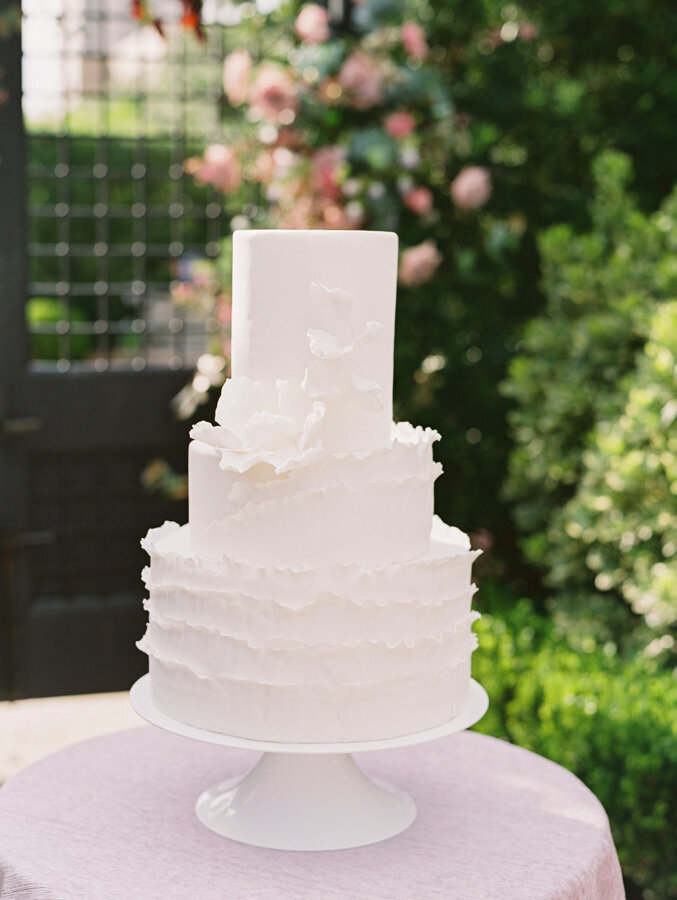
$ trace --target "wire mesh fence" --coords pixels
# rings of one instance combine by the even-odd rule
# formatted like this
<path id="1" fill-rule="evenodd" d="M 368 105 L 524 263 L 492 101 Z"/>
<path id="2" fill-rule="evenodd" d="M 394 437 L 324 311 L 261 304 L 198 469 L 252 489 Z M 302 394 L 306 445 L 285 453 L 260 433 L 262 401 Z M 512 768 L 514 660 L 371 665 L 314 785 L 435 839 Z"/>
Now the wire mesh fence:
<path id="1" fill-rule="evenodd" d="M 166 23 L 166 38 L 132 21 L 127 3 L 116 0 L 23 0 L 23 104 L 27 146 L 28 242 L 29 267 L 26 318 L 34 370 L 64 372 L 76 370 L 101 371 L 155 367 L 176 369 L 193 366 L 219 323 L 198 311 L 186 309 L 172 300 L 170 284 L 188 278 L 195 259 L 217 256 L 224 225 L 219 197 L 208 187 L 198 187 L 184 169 L 184 160 L 218 137 L 224 98 L 220 75 L 224 34 L 223 27 L 206 28 L 206 45 L 197 46 L 193 37 L 182 33 L 177 20 L 179 3 L 157 4 Z"/>

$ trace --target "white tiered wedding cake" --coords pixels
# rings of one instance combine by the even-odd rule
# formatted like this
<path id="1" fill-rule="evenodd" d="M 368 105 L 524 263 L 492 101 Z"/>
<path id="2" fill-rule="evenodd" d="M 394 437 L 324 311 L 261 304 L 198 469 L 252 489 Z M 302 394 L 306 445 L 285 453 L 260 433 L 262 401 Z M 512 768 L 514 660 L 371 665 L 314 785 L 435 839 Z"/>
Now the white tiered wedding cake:
<path id="1" fill-rule="evenodd" d="M 475 556 L 465 535 L 433 515 L 433 483 L 442 470 L 432 457 L 433 430 L 392 423 L 392 368 L 398 237 L 390 232 L 236 231 L 233 268 L 232 378 L 225 383 L 216 411 L 217 426 L 202 422 L 193 427 L 189 456 L 189 524 L 168 523 L 149 532 L 143 543 L 152 561 L 144 576 L 148 591 L 149 628 L 138 646 L 149 655 L 152 700 L 159 710 L 184 723 L 245 738 L 287 742 L 338 742 L 394 737 L 439 725 L 461 711 L 467 702 L 473 648 L 471 563 Z"/>

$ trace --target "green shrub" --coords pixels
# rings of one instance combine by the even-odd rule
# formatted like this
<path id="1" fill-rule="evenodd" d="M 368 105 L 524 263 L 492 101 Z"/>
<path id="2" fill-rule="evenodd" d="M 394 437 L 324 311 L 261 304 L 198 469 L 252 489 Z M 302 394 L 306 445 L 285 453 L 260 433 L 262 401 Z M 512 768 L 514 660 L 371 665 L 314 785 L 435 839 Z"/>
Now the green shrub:
<path id="1" fill-rule="evenodd" d="M 662 577 L 660 566 L 673 554 L 674 462 L 669 458 L 675 447 L 663 409 L 674 393 L 674 374 L 660 360 L 674 352 L 675 334 L 669 334 L 671 318 L 654 323 L 655 338 L 642 355 L 656 312 L 677 294 L 677 191 L 652 216 L 643 215 L 626 191 L 631 169 L 627 156 L 606 152 L 595 163 L 596 192 L 591 205 L 592 231 L 577 236 L 567 224 L 551 228 L 541 239 L 546 309 L 527 325 L 519 355 L 513 359 L 504 391 L 517 405 L 510 418 L 515 441 L 506 492 L 514 504 L 515 521 L 526 536 L 522 545 L 530 561 L 546 570 L 548 584 L 558 589 L 559 607 L 584 617 L 587 610 L 608 629 L 609 636 L 619 641 L 633 624 L 618 608 L 617 598 L 624 596 L 651 626 L 669 624 L 668 603 L 648 603 L 643 593 Z M 663 366 L 660 390 L 652 388 L 656 365 Z M 635 415 L 637 403 L 650 406 Z M 660 592 L 667 597 L 668 584 Z"/>
<path id="2" fill-rule="evenodd" d="M 483 585 L 484 606 L 499 607 L 495 614 L 485 614 L 478 624 L 480 647 L 473 660 L 473 673 L 490 695 L 489 711 L 476 730 L 508 739 L 570 769 L 590 787 L 607 810 L 624 875 L 636 884 L 652 889 L 646 897 L 677 897 L 677 878 L 670 860 L 677 826 L 674 802 L 677 791 L 677 681 L 672 673 L 660 670 L 655 661 L 639 656 L 627 663 L 618 657 L 612 644 L 601 645 L 590 635 L 577 653 L 548 619 L 535 615 L 532 604 L 524 599 L 501 609 L 500 595 Z"/>
<path id="3" fill-rule="evenodd" d="M 558 539 L 558 565 L 552 572 L 552 581 L 566 592 L 579 582 L 581 572 L 593 574 L 595 587 L 601 592 L 617 592 L 658 634 L 651 647 L 656 653 L 673 645 L 671 634 L 659 635 L 677 622 L 677 438 L 677 301 L 665 304 L 653 316 L 649 340 L 638 358 L 636 369 L 627 376 L 618 390 L 622 405 L 619 412 L 599 422 L 591 434 L 583 458 L 584 471 L 574 496 L 554 518 L 552 527 Z"/>

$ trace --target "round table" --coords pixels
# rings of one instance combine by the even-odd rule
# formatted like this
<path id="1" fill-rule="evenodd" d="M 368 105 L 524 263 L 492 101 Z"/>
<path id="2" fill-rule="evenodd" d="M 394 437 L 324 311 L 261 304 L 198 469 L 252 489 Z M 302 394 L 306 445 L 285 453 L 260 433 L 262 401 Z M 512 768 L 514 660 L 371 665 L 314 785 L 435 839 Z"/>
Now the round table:
<path id="1" fill-rule="evenodd" d="M 0 791 L 0 898 L 16 900 L 258 900 L 319 900 L 368 898 L 471 900 L 554 899 L 617 900 L 624 897 L 621 873 L 605 812 L 595 796 L 570 772 L 532 753 L 493 738 L 466 732 L 423 745 L 359 755 L 361 768 L 411 793 L 418 806 L 418 818 L 407 831 L 385 842 L 355 849 L 325 852 L 285 852 L 239 844 L 212 833 L 199 822 L 194 811 L 196 797 L 214 782 L 249 770 L 257 754 L 200 743 L 146 726 L 82 742 L 56 753 L 16 774 Z"/>

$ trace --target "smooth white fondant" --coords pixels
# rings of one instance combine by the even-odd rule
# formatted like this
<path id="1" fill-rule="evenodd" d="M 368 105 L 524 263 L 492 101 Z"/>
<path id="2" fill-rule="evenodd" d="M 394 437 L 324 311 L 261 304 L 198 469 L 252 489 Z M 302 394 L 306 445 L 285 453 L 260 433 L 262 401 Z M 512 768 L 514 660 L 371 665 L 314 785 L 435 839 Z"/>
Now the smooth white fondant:
<path id="1" fill-rule="evenodd" d="M 322 328 L 308 328 L 297 364 L 297 377 L 254 380 L 246 375 L 231 377 L 224 386 L 216 410 L 217 431 L 209 441 L 225 450 L 242 455 L 251 464 L 261 460 L 275 460 L 277 469 L 289 459 L 305 458 L 314 449 L 337 450 L 361 450 L 384 446 L 388 443 L 390 426 L 389 409 L 383 383 L 363 375 L 357 349 L 378 342 L 385 330 L 383 323 L 374 320 L 362 321 L 363 312 L 354 296 L 344 291 L 312 282 L 307 287 L 310 314 Z M 201 423 L 191 436 L 199 436 L 199 430 L 205 431 L 205 425 Z M 242 471 L 241 460 L 236 468 Z M 233 336 L 234 346 L 239 340 Z M 284 342 L 284 332 L 279 339 Z"/>
<path id="2" fill-rule="evenodd" d="M 249 230 L 235 232 L 233 246 L 232 376 L 273 384 L 279 379 L 303 380 L 307 369 L 309 333 L 325 360 L 333 351 L 350 347 L 350 373 L 376 385 L 380 393 L 384 423 L 392 421 L 392 367 L 397 267 L 397 235 L 385 232 Z M 361 335 L 371 330 L 374 339 L 367 343 L 362 342 Z M 321 331 L 334 337 L 328 342 L 321 339 Z M 378 323 L 378 335 L 373 334 L 372 322 Z"/>

